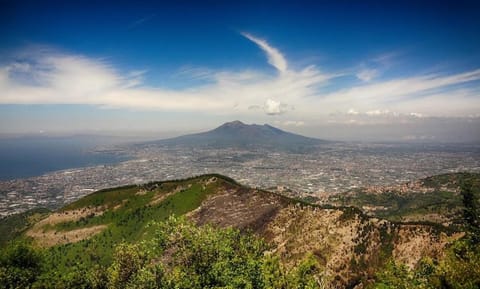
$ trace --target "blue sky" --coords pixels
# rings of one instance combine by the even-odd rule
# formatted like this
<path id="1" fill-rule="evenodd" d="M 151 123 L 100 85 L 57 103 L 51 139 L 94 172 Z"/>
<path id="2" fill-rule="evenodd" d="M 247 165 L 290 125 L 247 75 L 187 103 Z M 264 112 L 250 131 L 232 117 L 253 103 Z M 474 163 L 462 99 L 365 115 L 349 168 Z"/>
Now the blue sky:
<path id="1" fill-rule="evenodd" d="M 203 3 L 179 1 L 175 4 L 117 1 L 0 1 L 0 133 L 61 132 L 94 131 L 103 132 L 180 132 L 207 129 L 229 120 L 240 119 L 246 122 L 270 123 L 286 129 L 320 137 L 335 138 L 335 132 L 343 130 L 339 137 L 356 139 L 437 140 L 450 141 L 453 131 L 437 129 L 441 127 L 464 132 L 463 140 L 474 141 L 480 140 L 478 129 L 480 106 L 480 5 L 478 1 L 415 1 L 420 3 L 404 1 L 364 1 L 356 3 L 349 1 L 314 1 L 289 3 L 285 1 L 207 1 Z M 391 134 L 393 126 L 398 133 Z"/>

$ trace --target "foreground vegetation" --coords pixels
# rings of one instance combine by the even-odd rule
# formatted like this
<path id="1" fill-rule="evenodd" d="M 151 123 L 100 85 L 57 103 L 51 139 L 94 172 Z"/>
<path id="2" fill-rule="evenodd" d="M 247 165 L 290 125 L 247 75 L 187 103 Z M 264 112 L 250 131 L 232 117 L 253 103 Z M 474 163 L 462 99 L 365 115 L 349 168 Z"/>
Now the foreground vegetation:
<path id="1" fill-rule="evenodd" d="M 396 264 L 392 261 L 388 263 L 386 267 L 381 272 L 377 273 L 375 283 L 368 287 L 378 289 L 412 289 L 416 288 L 431 289 L 439 288 L 464 289 L 476 289 L 480 288 L 480 249 L 478 244 L 473 244 L 469 239 L 463 239 L 456 242 L 447 250 L 444 260 L 437 261 L 427 258 L 421 261 L 415 270 L 410 270 L 403 264 Z"/>
<path id="2" fill-rule="evenodd" d="M 276 255 L 263 253 L 269 248 L 265 242 L 249 233 L 243 233 L 233 228 L 219 229 L 208 225 L 199 227 L 182 218 L 171 217 L 166 221 L 148 225 L 154 229 L 155 235 L 150 241 L 133 243 L 121 243 L 115 247 L 112 263 L 108 266 L 97 265 L 90 267 L 75 265 L 65 274 L 59 275 L 52 271 L 50 260 L 52 256 L 23 242 L 13 244 L 3 251 L 0 261 L 0 288 L 173 288 L 318 288 L 326 281 L 319 278 L 321 269 L 313 257 L 308 257 L 295 268 L 288 270 L 280 262 Z"/>

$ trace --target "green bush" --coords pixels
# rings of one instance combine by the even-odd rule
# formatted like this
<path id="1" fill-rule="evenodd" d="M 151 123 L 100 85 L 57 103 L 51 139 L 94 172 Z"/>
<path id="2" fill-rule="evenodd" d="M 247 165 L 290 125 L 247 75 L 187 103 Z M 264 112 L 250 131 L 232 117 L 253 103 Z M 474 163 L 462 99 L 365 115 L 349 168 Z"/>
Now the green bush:
<path id="1" fill-rule="evenodd" d="M 9 245 L 2 252 L 0 258 L 0 288 L 10 289 L 17 288 L 30 288 L 42 272 L 43 258 L 41 252 L 24 242 L 17 242 Z"/>

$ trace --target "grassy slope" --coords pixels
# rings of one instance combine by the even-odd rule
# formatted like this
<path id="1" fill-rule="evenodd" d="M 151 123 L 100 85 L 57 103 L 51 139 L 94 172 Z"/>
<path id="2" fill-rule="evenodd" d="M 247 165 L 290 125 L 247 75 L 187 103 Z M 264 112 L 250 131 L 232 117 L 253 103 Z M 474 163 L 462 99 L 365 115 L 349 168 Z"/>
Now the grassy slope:
<path id="1" fill-rule="evenodd" d="M 83 217 L 79 220 L 67 222 L 45 227 L 46 230 L 54 230 L 58 232 L 71 230 L 99 225 L 108 225 L 107 229 L 89 239 L 84 240 L 74 243 L 59 245 L 49 248 L 47 253 L 50 266 L 56 271 L 61 274 L 66 268 L 74 265 L 87 266 L 93 262 L 106 265 L 110 262 L 114 247 L 122 241 L 133 242 L 148 239 L 152 232 L 147 225 L 149 222 L 165 220 L 170 215 L 183 215 L 198 207 L 208 194 L 218 191 L 218 187 L 229 181 L 226 179 L 220 179 L 214 183 L 203 185 L 211 176 L 210 175 L 179 182 L 175 181 L 167 182 L 153 183 L 142 186 L 130 186 L 100 191 L 85 197 L 61 209 L 63 211 L 81 210 L 84 208 L 101 206 L 107 209 L 103 215 Z M 149 204 L 154 199 L 162 195 L 165 197 L 157 204 Z"/>

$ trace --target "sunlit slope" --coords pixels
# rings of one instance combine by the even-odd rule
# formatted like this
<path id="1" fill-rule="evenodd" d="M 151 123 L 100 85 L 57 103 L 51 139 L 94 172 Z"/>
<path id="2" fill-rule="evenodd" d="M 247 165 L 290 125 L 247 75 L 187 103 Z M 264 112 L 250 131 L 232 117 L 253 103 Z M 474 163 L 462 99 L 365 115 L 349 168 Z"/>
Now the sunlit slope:
<path id="1" fill-rule="evenodd" d="M 170 215 L 185 216 L 200 225 L 208 223 L 223 227 L 232 227 L 253 231 L 271 245 L 271 251 L 277 253 L 287 266 L 294 266 L 308 254 L 313 254 L 327 272 L 336 278 L 335 283 L 343 285 L 354 284 L 365 278 L 371 278 L 373 273 L 389 259 L 394 258 L 413 266 L 424 256 L 437 257 L 451 238 L 442 228 L 425 225 L 403 225 L 369 217 L 354 207 L 319 207 L 265 191 L 245 187 L 226 177 L 218 175 L 206 175 L 183 180 L 159 182 L 142 185 L 135 185 L 99 191 L 85 197 L 65 207 L 34 224 L 24 232 L 23 238 L 31 238 L 36 245 L 47 248 L 50 265 L 59 274 L 72 266 L 89 266 L 99 263 L 105 265 L 110 264 L 114 247 L 122 242 L 140 242 L 151 238 L 154 229 L 148 226 L 149 222 L 165 220 Z"/>
<path id="2" fill-rule="evenodd" d="M 52 214 L 35 224 L 24 233 L 24 237 L 32 238 L 35 244 L 49 248 L 53 257 L 52 262 L 61 268 L 78 262 L 83 263 L 98 262 L 106 264 L 110 261 L 113 247 L 122 241 L 135 242 L 149 238 L 151 232 L 147 224 L 152 221 L 161 221 L 172 215 L 184 215 L 199 207 L 209 194 L 217 192 L 230 183 L 225 179 L 210 175 L 188 180 L 153 183 L 139 186 L 129 186 L 99 191 L 83 198 L 71 204 Z"/>

